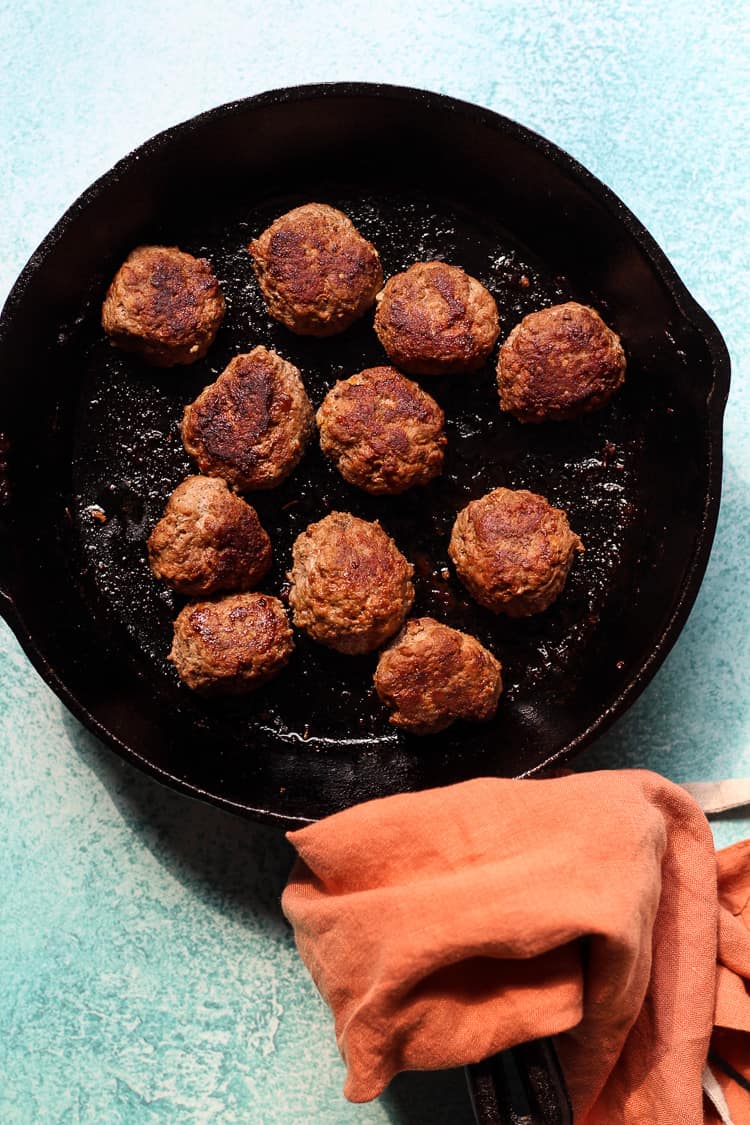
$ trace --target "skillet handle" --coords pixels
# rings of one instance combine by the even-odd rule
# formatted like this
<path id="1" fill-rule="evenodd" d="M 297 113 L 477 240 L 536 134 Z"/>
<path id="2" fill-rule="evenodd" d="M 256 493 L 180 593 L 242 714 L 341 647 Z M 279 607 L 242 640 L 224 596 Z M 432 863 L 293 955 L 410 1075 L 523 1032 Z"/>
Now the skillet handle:
<path id="1" fill-rule="evenodd" d="M 522 1045 L 465 1068 L 467 1083 L 477 1125 L 572 1125 L 573 1116 L 564 1080 L 553 1044 L 550 1039 L 540 1039 Z"/>

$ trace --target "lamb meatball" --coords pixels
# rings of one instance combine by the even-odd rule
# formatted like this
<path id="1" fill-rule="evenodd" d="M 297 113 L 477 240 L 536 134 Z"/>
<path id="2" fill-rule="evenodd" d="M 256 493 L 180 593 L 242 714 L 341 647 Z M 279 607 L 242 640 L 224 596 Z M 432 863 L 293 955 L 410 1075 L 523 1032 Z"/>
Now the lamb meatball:
<path id="1" fill-rule="evenodd" d="M 564 511 L 553 508 L 544 497 L 528 491 L 498 488 L 468 505 L 457 515 L 448 549 L 460 579 L 477 602 L 496 613 L 502 613 L 510 617 L 524 617 L 543 611 L 555 600 L 562 590 L 576 553 L 583 550 L 581 540 L 571 529 Z"/>
<path id="2" fill-rule="evenodd" d="M 275 676 L 288 661 L 293 649 L 292 632 L 282 603 L 277 598 L 255 593 L 240 593 L 216 600 L 191 603 L 182 610 L 175 621 L 173 643 L 169 657 L 180 677 L 190 688 L 205 695 L 237 695 L 251 691 Z"/>
<path id="3" fill-rule="evenodd" d="M 333 460 L 345 480 L 371 494 L 397 494 L 417 485 L 424 485 L 442 472 L 443 450 L 446 440 L 443 432 L 444 414 L 438 404 L 416 384 L 391 367 L 376 367 L 364 371 L 336 384 L 328 393 L 317 413 L 321 447 L 325 455 Z"/>
<path id="4" fill-rule="evenodd" d="M 236 356 L 214 383 L 205 388 L 194 402 L 186 407 L 181 428 L 183 443 L 187 452 L 195 459 L 202 474 L 222 477 L 239 490 L 266 490 L 277 486 L 292 472 L 301 459 L 313 428 L 313 412 L 298 369 L 273 352 L 259 345 L 249 353 Z"/>
<path id="5" fill-rule="evenodd" d="M 398 368 L 412 374 L 431 375 L 475 371 L 486 362 L 496 342 L 500 330 L 495 300 L 482 284 L 458 267 L 439 261 L 412 264 L 405 272 L 390 278 L 377 298 L 375 330 L 388 356 Z"/>
<path id="6" fill-rule="evenodd" d="M 626 361 L 619 337 L 609 329 L 595 310 L 574 301 L 530 313 L 512 331 L 500 350 L 497 368 L 497 379 L 501 410 L 511 413 L 521 422 L 537 422 L 568 419 L 596 410 L 607 402 L 624 381 Z"/>
<path id="7" fill-rule="evenodd" d="M 374 650 L 399 629 L 413 602 L 414 592 L 411 580 L 413 569 L 378 522 L 368 522 L 347 513 L 333 512 L 319 522 L 311 525 L 296 539 L 293 549 L 293 566 L 289 576 L 292 583 L 289 597 L 294 623 L 316 641 L 346 654 L 360 654 Z"/>
<path id="8" fill-rule="evenodd" d="M 223 479 L 192 475 L 181 483 L 170 496 L 163 516 L 153 530 L 148 540 L 149 561 L 154 574 L 180 593 L 189 596 L 207 596 L 222 590 L 249 590 L 260 582 L 270 569 L 272 558 L 271 542 L 254 509 L 229 489 Z"/>
<path id="9" fill-rule="evenodd" d="M 346 215 L 332 207 L 317 203 L 311 203 L 294 209 L 278 218 L 248 247 L 261 291 L 271 315 L 297 334 L 324 337 L 342 332 L 371 307 L 382 284 L 382 271 L 377 250 L 362 237 Z"/>
<path id="10" fill-rule="evenodd" d="M 380 700 L 393 709 L 389 722 L 417 735 L 433 734 L 446 729 L 454 720 L 487 721 L 495 714 L 502 688 L 501 663 L 472 636 L 446 626 L 429 617 L 409 620 L 403 630 L 381 654 L 374 677 L 375 687 Z"/>
<path id="11" fill-rule="evenodd" d="M 191 364 L 205 355 L 216 335 L 225 311 L 224 299 L 209 262 L 181 251 L 177 247 L 141 246 L 131 252 L 111 283 L 102 308 L 102 325 L 112 344 L 126 351 L 137 353 L 153 366 L 162 367 Z"/>

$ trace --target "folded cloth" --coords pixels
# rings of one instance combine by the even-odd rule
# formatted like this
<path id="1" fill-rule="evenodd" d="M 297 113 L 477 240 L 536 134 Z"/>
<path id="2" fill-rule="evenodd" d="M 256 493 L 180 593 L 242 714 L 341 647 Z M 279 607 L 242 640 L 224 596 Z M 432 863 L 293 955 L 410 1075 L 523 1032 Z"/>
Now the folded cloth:
<path id="1" fill-rule="evenodd" d="M 399 1070 L 445 1068 L 476 1061 L 531 1038 L 553 1035 L 579 1125 L 689 1125 L 722 1120 L 701 1091 L 706 1059 L 727 1100 L 733 1125 L 750 1123 L 750 842 L 719 852 L 718 865 L 707 820 L 692 798 L 679 787 L 648 771 L 605 771 L 545 780 L 486 779 L 364 803 L 288 835 L 299 856 L 281 901 L 304 962 L 333 1013 L 338 1044 L 347 1066 L 346 1096 L 357 1103 L 375 1098 Z"/>

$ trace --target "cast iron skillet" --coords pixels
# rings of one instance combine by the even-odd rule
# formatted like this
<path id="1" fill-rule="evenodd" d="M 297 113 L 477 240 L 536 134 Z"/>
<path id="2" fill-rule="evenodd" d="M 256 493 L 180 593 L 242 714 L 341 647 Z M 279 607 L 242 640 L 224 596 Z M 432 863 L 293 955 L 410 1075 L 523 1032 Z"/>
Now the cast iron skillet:
<path id="1" fill-rule="evenodd" d="M 718 330 L 687 292 L 654 241 L 618 199 L 574 160 L 537 135 L 496 114 L 439 95 L 379 85 L 329 85 L 277 91 L 216 109 L 161 134 L 127 157 L 76 201 L 32 257 L 10 295 L 0 321 L 0 607 L 38 671 L 77 716 L 120 754 L 174 788 L 263 820 L 294 827 L 368 798 L 486 775 L 528 775 L 562 762 L 581 749 L 629 706 L 662 662 L 689 613 L 706 565 L 719 507 L 722 415 L 729 384 L 729 358 Z M 144 542 L 172 487 L 190 470 L 176 432 L 183 406 L 239 352 L 263 341 L 300 366 L 316 406 L 333 381 L 384 359 L 367 317 L 343 336 L 328 341 L 297 339 L 265 316 L 244 246 L 271 218 L 309 199 L 340 205 L 378 246 L 387 276 L 415 260 L 442 257 L 466 267 L 497 295 L 504 335 L 528 311 L 571 297 L 594 304 L 623 338 L 630 362 L 627 385 L 606 410 L 577 422 L 524 427 L 498 413 L 491 366 L 476 376 L 427 382 L 447 412 L 449 447 L 445 475 L 426 489 L 398 498 L 370 499 L 342 482 L 314 448 L 282 489 L 252 497 L 274 541 L 277 562 L 265 588 L 282 594 L 291 543 L 303 526 L 335 507 L 380 520 L 417 567 L 415 610 L 477 634 L 504 661 L 506 690 L 496 720 L 485 727 L 458 726 L 428 741 L 393 732 L 370 687 L 374 658 L 343 658 L 299 639 L 295 659 L 275 684 L 242 703 L 204 703 L 181 686 L 165 660 L 178 601 L 149 575 Z M 498 484 L 533 488 L 564 508 L 587 546 L 557 604 L 544 614 L 521 623 L 498 619 L 471 603 L 447 566 L 446 541 L 457 510 Z M 158 373 L 107 347 L 98 325 L 107 280 L 133 245 L 150 241 L 173 243 L 212 259 L 228 300 L 227 318 L 207 359 L 189 369 Z M 520 1120 L 527 1106 L 549 1121 L 566 1118 L 543 1044 L 518 1057 L 522 1076 L 475 1071 L 472 1092 L 485 1121 Z"/>
<path id="2" fill-rule="evenodd" d="M 176 788 L 261 819 L 293 827 L 368 798 L 486 775 L 526 775 L 571 757 L 627 708 L 658 668 L 688 615 L 706 565 L 719 507 L 722 415 L 730 379 L 727 352 L 717 329 L 686 291 L 662 252 L 620 201 L 564 152 L 505 118 L 443 96 L 387 86 L 335 84 L 277 91 L 218 108 L 159 135 L 125 158 L 74 203 L 30 260 L 7 301 L 0 323 L 2 514 L 0 533 L 0 607 L 41 675 L 83 722 L 123 756 Z M 311 198 L 342 206 L 381 251 L 386 276 L 418 258 L 446 257 L 478 276 L 497 295 L 504 334 L 525 312 L 571 296 L 593 303 L 623 338 L 630 362 L 626 387 L 606 409 L 578 422 L 525 427 L 498 413 L 491 366 L 477 376 L 425 381 L 447 411 L 449 444 L 446 472 L 436 483 L 398 498 L 369 498 L 341 481 L 315 447 L 282 489 L 252 496 L 275 543 L 276 564 L 265 589 L 282 590 L 293 538 L 309 522 L 337 507 L 380 520 L 417 567 L 415 613 L 428 613 L 480 636 L 504 661 L 506 691 L 496 720 L 486 726 L 460 726 L 427 741 L 395 733 L 370 689 L 374 659 L 337 656 L 300 638 L 292 664 L 274 684 L 241 704 L 204 704 L 181 686 L 165 660 L 178 601 L 150 576 L 144 542 L 171 489 L 190 470 L 176 431 L 183 406 L 237 353 L 263 341 L 300 366 L 316 406 L 333 380 L 384 359 L 368 317 L 343 336 L 324 341 L 296 337 L 266 317 L 244 246 L 275 214 Z M 496 485 L 533 488 L 565 508 L 586 546 L 559 601 L 546 613 L 519 623 L 497 618 L 472 603 L 449 570 L 445 545 L 457 509 Z M 127 252 L 142 240 L 174 243 L 212 259 L 229 303 L 226 321 L 206 360 L 190 368 L 157 372 L 107 346 L 97 320 L 106 283 Z"/>

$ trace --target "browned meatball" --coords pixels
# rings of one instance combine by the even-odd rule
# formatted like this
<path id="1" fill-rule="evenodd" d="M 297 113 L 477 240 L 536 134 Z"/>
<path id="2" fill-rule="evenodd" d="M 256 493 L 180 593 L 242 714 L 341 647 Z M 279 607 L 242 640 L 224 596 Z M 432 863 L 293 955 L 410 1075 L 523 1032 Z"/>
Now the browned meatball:
<path id="1" fill-rule="evenodd" d="M 403 630 L 381 654 L 374 677 L 375 687 L 380 700 L 393 709 L 390 722 L 417 735 L 433 734 L 445 729 L 455 720 L 486 721 L 494 716 L 502 689 L 501 663 L 472 636 L 446 626 L 429 617 L 409 620 Z"/>
<path id="2" fill-rule="evenodd" d="M 496 342 L 499 331 L 498 313 L 494 299 L 481 283 L 458 267 L 437 261 L 414 264 L 405 271 L 389 279 L 377 299 L 375 330 L 387 354 L 396 366 L 412 374 L 433 375 L 474 371 L 486 362 Z"/>
<path id="3" fill-rule="evenodd" d="M 316 641 L 346 654 L 359 654 L 374 650 L 399 629 L 413 602 L 414 592 L 411 580 L 413 569 L 378 522 L 368 522 L 347 513 L 333 512 L 319 522 L 311 525 L 296 539 L 293 549 L 293 566 L 289 576 L 292 584 L 289 597 L 294 623 Z"/>
<path id="4" fill-rule="evenodd" d="M 468 505 L 459 513 L 454 525 L 448 551 L 461 580 L 475 600 L 490 610 L 512 617 L 528 616 L 545 610 L 562 591 L 576 552 L 584 550 L 580 539 L 571 529 L 564 511 L 553 508 L 545 498 L 529 491 L 498 488 Z"/>
<path id="5" fill-rule="evenodd" d="M 362 237 L 346 215 L 332 207 L 317 203 L 311 203 L 294 209 L 278 218 L 248 247 L 260 288 L 271 315 L 297 334 L 324 337 L 343 332 L 371 306 L 382 283 L 382 271 L 377 250 Z"/>
<path id="6" fill-rule="evenodd" d="M 137 353 L 154 366 L 165 367 L 190 364 L 203 357 L 214 340 L 224 314 L 225 302 L 208 260 L 196 258 L 174 247 L 141 246 L 132 251 L 113 279 L 102 307 L 102 325 L 112 344 L 126 351 Z"/>
<path id="7" fill-rule="evenodd" d="M 258 584 L 270 569 L 272 558 L 271 542 L 252 507 L 228 489 L 225 481 L 215 477 L 191 476 L 181 483 L 170 496 L 163 516 L 153 530 L 148 540 L 149 559 L 153 573 L 180 593 L 189 596 L 210 595 L 221 590 L 247 590 Z"/>
<path id="8" fill-rule="evenodd" d="M 541 422 L 545 420 L 564 420 L 593 411 L 606 403 L 625 380 L 626 361 L 619 337 L 609 329 L 595 310 L 574 301 L 541 310 L 528 315 L 514 328 L 500 350 L 497 368 L 497 378 L 501 409 L 510 413 L 522 422 Z"/>
<path id="9" fill-rule="evenodd" d="M 175 621 L 173 643 L 169 656 L 182 680 L 192 689 L 206 695 L 236 695 L 251 691 L 275 676 L 288 661 L 294 646 L 292 632 L 282 603 L 277 598 L 255 593 L 240 593 L 216 600 L 191 603 L 182 610 Z"/>
<path id="10" fill-rule="evenodd" d="M 444 414 L 438 404 L 414 382 L 403 376 L 394 367 L 378 367 L 365 370 L 337 384 L 329 391 L 317 413 L 321 449 L 335 463 L 341 474 L 348 482 L 372 494 L 397 494 L 417 485 L 424 485 L 442 472 L 443 450 L 446 440 L 443 432 Z"/>
<path id="11" fill-rule="evenodd" d="M 196 461 L 201 473 L 222 477 L 239 490 L 263 490 L 275 487 L 293 471 L 301 459 L 313 428 L 313 413 L 298 369 L 265 347 L 259 346 L 248 353 L 236 356 L 214 383 L 205 388 L 195 401 L 185 408 L 181 431 L 185 449 Z"/>

